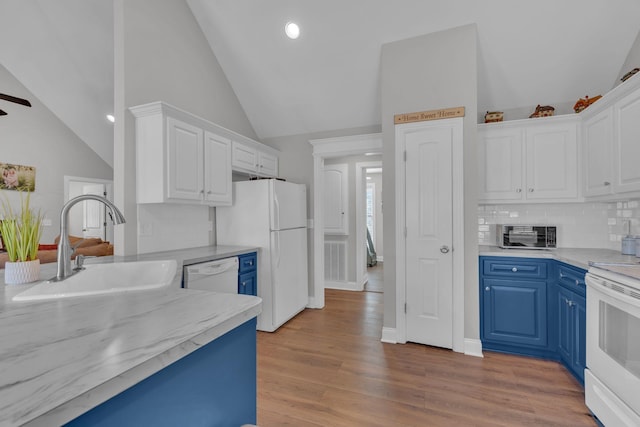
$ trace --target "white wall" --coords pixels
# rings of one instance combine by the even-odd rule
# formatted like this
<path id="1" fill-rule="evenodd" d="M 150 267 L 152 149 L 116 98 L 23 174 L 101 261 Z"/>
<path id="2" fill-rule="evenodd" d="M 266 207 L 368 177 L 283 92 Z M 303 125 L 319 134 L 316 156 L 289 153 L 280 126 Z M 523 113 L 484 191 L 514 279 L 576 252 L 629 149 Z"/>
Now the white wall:
<path id="1" fill-rule="evenodd" d="M 5 68 L 0 65 L 0 85 L 3 93 L 27 99 L 31 102 L 32 108 L 2 101 L 0 106 L 8 115 L 0 117 L 0 162 L 34 166 L 36 170 L 36 188 L 31 197 L 31 207 L 42 210 L 46 218 L 51 220 L 51 225 L 43 228 L 42 243 L 53 243 L 54 239 L 59 233 L 59 217 L 64 201 L 64 176 L 68 175 L 106 179 L 112 179 L 113 169 L 91 149 L 47 108 Z M 6 197 L 14 207 L 19 207 L 20 195 L 17 191 L 1 190 L 0 195 L 0 202 Z M 82 209 L 79 205 L 72 208 L 71 212 Z"/>
<path id="2" fill-rule="evenodd" d="M 477 118 L 477 33 L 475 24 L 383 45 L 381 59 L 381 86 L 383 149 L 383 191 L 385 195 L 384 215 L 385 265 L 384 272 L 385 294 L 383 327 L 395 328 L 396 312 L 395 287 L 396 265 L 395 230 L 395 135 L 393 121 L 394 114 L 461 106 L 465 106 L 463 159 L 464 177 L 464 211 L 465 245 L 464 250 L 465 298 L 465 338 L 479 339 L 477 220 L 477 157 L 476 142 Z"/>
<path id="3" fill-rule="evenodd" d="M 114 190 L 116 205 L 124 207 L 125 216 L 138 219 L 116 228 L 116 253 L 123 254 L 174 249 L 215 243 L 214 227 L 211 222 L 214 217 L 210 208 L 198 206 L 142 205 L 137 209 L 135 198 L 135 121 L 128 107 L 161 100 L 256 140 L 256 135 L 217 60 L 211 50 L 190 9 L 184 0 L 115 0 L 115 110 L 116 120 L 114 150 Z M 138 222 L 152 233 L 138 239 Z"/>

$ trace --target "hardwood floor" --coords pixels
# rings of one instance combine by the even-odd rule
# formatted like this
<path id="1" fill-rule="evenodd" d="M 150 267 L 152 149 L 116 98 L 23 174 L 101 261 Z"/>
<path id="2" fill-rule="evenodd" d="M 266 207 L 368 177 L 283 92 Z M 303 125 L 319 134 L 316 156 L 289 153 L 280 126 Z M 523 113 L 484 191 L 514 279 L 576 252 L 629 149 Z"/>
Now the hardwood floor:
<path id="1" fill-rule="evenodd" d="M 579 384 L 558 363 L 488 352 L 481 358 L 467 356 L 447 350 L 415 344 L 385 344 L 380 342 L 383 293 L 327 290 L 325 296 L 326 307 L 321 310 L 306 310 L 274 333 L 258 332 L 258 426 L 263 427 L 288 426 L 398 426 L 572 426 L 596 426 L 584 404 L 584 393 Z"/>

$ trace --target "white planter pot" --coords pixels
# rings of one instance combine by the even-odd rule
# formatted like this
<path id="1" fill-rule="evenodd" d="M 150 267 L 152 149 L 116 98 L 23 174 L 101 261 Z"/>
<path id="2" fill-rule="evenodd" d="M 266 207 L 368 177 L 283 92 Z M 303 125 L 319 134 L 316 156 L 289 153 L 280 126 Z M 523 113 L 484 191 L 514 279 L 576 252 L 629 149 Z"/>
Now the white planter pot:
<path id="1" fill-rule="evenodd" d="M 22 262 L 5 262 L 5 284 L 21 284 L 33 282 L 39 280 L 40 276 L 40 259 L 35 259 L 37 260 Z"/>

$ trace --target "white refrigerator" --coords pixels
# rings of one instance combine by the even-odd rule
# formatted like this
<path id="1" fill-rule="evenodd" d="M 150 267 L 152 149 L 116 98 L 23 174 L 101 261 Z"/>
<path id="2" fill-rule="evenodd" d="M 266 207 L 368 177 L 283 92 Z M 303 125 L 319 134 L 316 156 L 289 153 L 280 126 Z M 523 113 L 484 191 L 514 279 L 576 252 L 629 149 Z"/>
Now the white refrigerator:
<path id="1" fill-rule="evenodd" d="M 307 268 L 306 187 L 302 184 L 296 184 L 273 179 L 233 182 L 233 205 L 228 207 L 216 207 L 216 227 L 217 245 L 230 245 L 253 246 L 259 247 L 258 260 L 257 294 L 263 301 L 262 313 L 258 317 L 257 329 L 272 332 L 305 308 L 309 299 Z"/>

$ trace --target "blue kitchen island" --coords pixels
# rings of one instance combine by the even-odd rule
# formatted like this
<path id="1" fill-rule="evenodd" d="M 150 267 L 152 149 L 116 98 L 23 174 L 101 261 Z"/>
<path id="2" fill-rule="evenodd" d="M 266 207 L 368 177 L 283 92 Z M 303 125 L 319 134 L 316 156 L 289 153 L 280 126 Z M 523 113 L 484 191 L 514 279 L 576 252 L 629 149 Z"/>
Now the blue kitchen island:
<path id="1" fill-rule="evenodd" d="M 168 426 L 236 426 L 256 423 L 256 316 L 261 312 L 261 298 L 249 295 L 225 294 L 179 288 L 181 273 L 180 267 L 173 286 L 156 290 L 87 297 L 63 298 L 52 301 L 17 303 L 10 298 L 30 285 L 3 286 L 0 301 L 0 426 L 30 425 L 113 426 L 141 425 Z"/>

